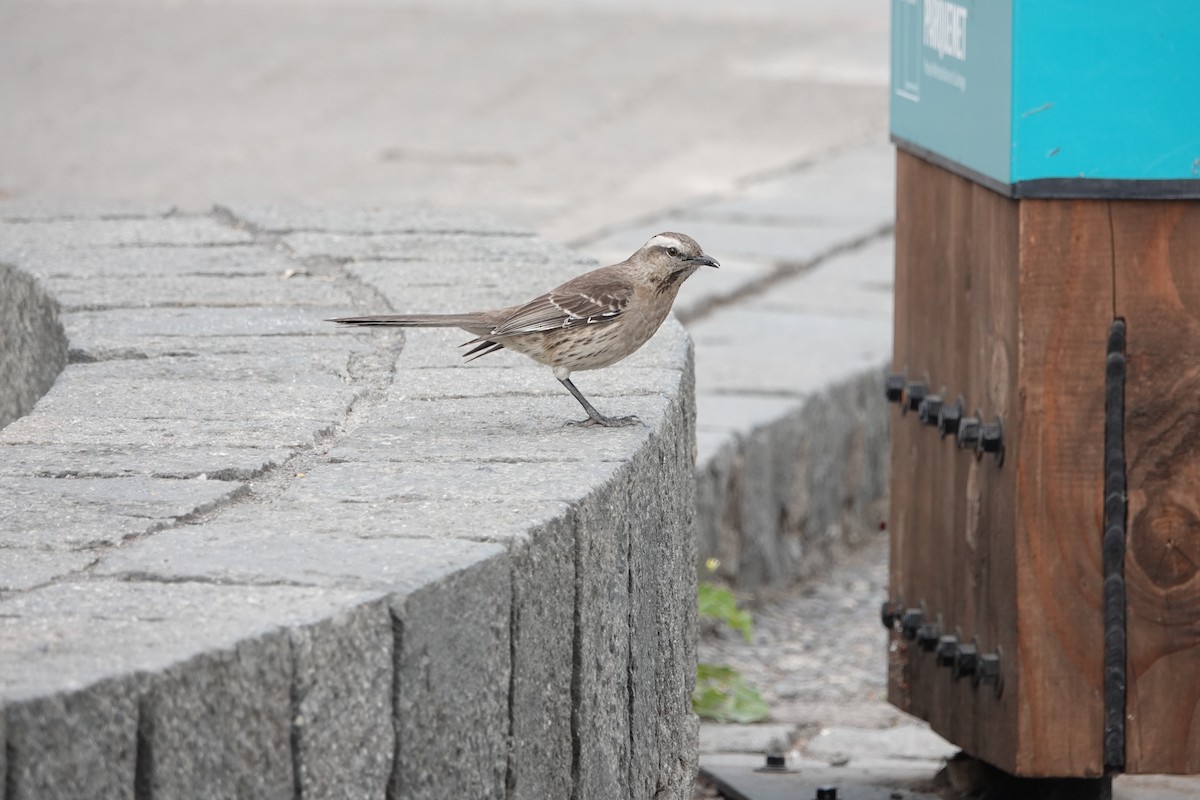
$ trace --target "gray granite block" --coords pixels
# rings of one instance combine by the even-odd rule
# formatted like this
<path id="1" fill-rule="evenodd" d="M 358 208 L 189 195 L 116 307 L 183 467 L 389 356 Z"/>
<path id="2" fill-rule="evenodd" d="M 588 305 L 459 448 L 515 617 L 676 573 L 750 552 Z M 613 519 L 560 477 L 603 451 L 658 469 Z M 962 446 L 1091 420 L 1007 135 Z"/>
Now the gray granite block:
<path id="1" fill-rule="evenodd" d="M 504 797 L 508 757 L 511 660 L 512 565 L 507 555 L 498 555 L 461 570 L 408 595 L 392 597 L 392 613 L 396 624 L 394 710 L 397 728 L 395 765 L 389 796 L 433 800 L 454 797 Z"/>
<path id="2" fill-rule="evenodd" d="M 9 798 L 56 798 L 86 800 L 93 798 L 133 798 L 138 754 L 138 678 L 112 680 L 11 704 L 0 715 L 0 742 L 7 738 L 5 749 L 6 762 L 4 774 Z"/>
<path id="3" fill-rule="evenodd" d="M 393 653 L 392 618 L 386 602 L 380 601 L 340 611 L 325 620 L 290 630 L 293 682 L 291 689 L 292 755 L 296 796 L 311 800 L 353 800 L 384 797 L 391 774 L 395 744 L 395 729 L 392 717 Z"/>
<path id="4" fill-rule="evenodd" d="M 292 707 L 293 661 L 287 632 L 280 631 L 241 641 L 229 649 L 208 650 L 153 677 L 143 708 L 144 737 L 148 751 L 144 775 L 150 796 L 160 800 L 194 798 L 201 786 L 205 797 L 291 800 L 294 796 L 292 749 Z"/>
<path id="5" fill-rule="evenodd" d="M 630 625 L 630 535 L 634 522 L 624 501 L 632 489 L 633 474 L 625 464 L 610 481 L 597 487 L 576 509 L 576 636 L 572 698 L 576 761 L 576 793 L 581 798 L 631 797 L 630 649 L 632 644 Z"/>
<path id="6" fill-rule="evenodd" d="M 39 282 L 28 274 L 0 262 L 0 381 L 0 429 L 27 412 L 51 387 L 67 361 L 67 341 L 59 319 L 58 304 L 48 296 Z"/>
<path id="7" fill-rule="evenodd" d="M 509 796 L 517 800 L 570 797 L 573 785 L 572 684 L 576 604 L 575 528 L 573 514 L 565 514 L 558 519 L 535 528 L 513 541 L 509 552 L 513 567 L 512 657 L 512 742 L 508 767 Z"/>

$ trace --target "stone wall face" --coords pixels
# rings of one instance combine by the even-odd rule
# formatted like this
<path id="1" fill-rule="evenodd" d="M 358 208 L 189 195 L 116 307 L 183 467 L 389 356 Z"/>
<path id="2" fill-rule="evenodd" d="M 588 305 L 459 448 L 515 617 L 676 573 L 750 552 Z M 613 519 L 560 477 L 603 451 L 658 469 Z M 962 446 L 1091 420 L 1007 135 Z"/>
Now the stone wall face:
<path id="1" fill-rule="evenodd" d="M 545 370 L 505 352 L 468 366 L 458 364 L 459 331 L 341 331 L 323 319 L 358 312 L 460 310 L 517 303 L 586 268 L 571 252 L 485 219 L 420 212 L 229 208 L 192 216 L 164 207 L 0 206 L 0 259 L 21 282 L 34 277 L 59 304 L 71 361 L 35 407 L 0 433 L 0 798 L 44 797 L 533 798 L 689 798 L 696 760 L 696 721 L 689 708 L 695 662 L 694 401 L 690 342 L 674 320 L 626 363 L 575 381 L 602 411 L 640 416 L 643 427 L 598 430 L 563 427 L 582 412 Z"/>
<path id="2" fill-rule="evenodd" d="M 33 277 L 0 260 L 0 429 L 28 412 L 42 395 L 49 389 L 67 361 L 67 344 L 58 316 L 57 304 L 47 296 Z"/>
<path id="3" fill-rule="evenodd" d="M 826 569 L 840 554 L 880 535 L 887 517 L 889 430 L 880 369 L 849 377 L 796 403 L 796 409 L 727 442 L 697 469 L 697 537 L 699 558 L 719 560 L 717 575 L 743 594 L 760 597 L 789 587 Z"/>

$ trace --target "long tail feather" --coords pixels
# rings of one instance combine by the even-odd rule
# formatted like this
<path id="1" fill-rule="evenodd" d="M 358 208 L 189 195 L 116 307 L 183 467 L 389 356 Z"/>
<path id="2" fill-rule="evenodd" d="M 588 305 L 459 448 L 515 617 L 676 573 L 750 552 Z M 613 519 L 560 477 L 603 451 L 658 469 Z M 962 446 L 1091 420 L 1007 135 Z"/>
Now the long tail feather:
<path id="1" fill-rule="evenodd" d="M 482 315 L 477 313 L 466 314 L 427 314 L 383 315 L 337 318 L 326 320 L 344 325 L 363 326 L 433 327 L 455 327 L 467 329 L 485 327 L 491 327 Z"/>

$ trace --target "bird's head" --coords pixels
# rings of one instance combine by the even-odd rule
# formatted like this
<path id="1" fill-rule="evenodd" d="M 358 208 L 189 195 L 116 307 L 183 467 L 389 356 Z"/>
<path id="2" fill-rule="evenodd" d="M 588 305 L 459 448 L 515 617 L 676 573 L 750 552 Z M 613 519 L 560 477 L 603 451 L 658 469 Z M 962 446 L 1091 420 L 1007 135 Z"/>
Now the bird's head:
<path id="1" fill-rule="evenodd" d="M 645 277 L 662 291 L 676 291 L 681 283 L 701 266 L 719 267 L 719 262 L 704 253 L 700 245 L 688 235 L 665 231 L 653 237 L 631 257 L 630 262 L 645 270 Z"/>

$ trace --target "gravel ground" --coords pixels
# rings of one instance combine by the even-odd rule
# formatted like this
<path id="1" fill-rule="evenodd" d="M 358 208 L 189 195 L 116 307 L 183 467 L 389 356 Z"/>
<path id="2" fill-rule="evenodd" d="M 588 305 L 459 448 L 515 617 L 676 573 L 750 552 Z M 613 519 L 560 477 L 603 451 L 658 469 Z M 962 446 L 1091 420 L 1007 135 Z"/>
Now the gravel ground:
<path id="1" fill-rule="evenodd" d="M 886 593 L 888 545 L 885 535 L 877 540 L 843 558 L 823 577 L 800 586 L 752 611 L 755 629 L 751 643 L 723 626 L 704 627 L 699 644 L 699 660 L 735 667 L 762 695 L 772 709 L 772 718 L 778 722 L 861 725 L 864 712 L 882 727 L 903 716 L 886 705 L 887 634 L 879 622 L 879 606 Z M 842 709 L 837 718 L 825 719 Z"/>

